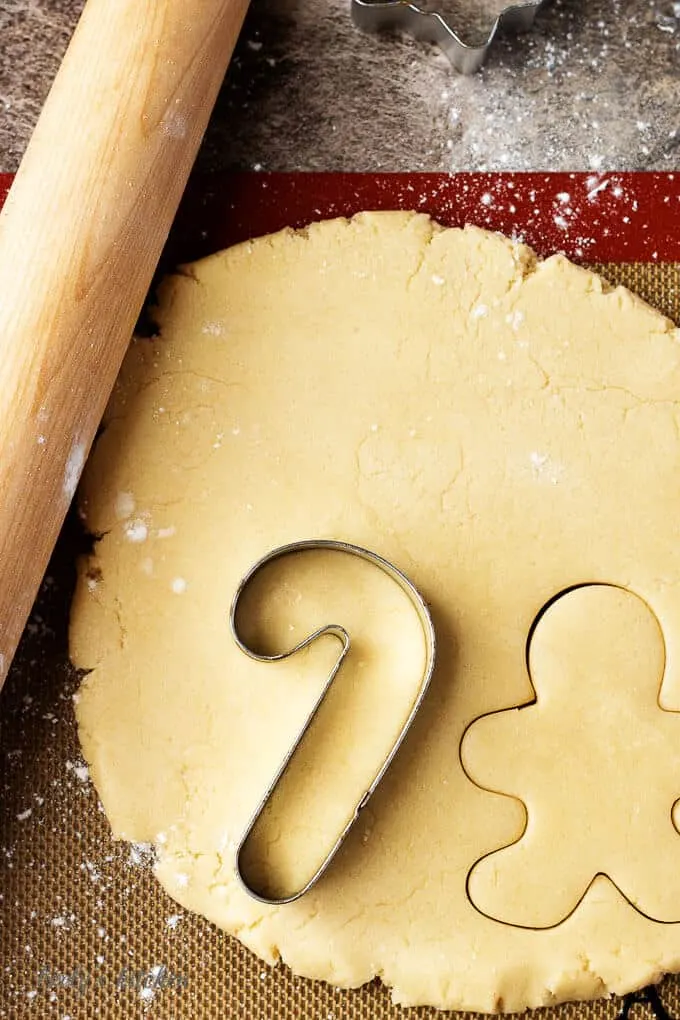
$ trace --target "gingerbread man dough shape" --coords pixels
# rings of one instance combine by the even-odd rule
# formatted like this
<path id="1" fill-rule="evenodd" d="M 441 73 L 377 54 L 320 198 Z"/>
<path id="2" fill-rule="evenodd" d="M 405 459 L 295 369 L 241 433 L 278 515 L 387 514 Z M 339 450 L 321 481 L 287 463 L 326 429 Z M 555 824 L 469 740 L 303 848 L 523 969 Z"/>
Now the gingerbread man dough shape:
<path id="1" fill-rule="evenodd" d="M 642 599 L 620 587 L 591 585 L 571 590 L 551 604 L 538 621 L 529 645 L 529 667 L 537 699 L 530 705 L 484 717 L 473 724 L 462 745 L 463 763 L 470 777 L 480 786 L 517 797 L 525 804 L 528 822 L 520 840 L 481 859 L 470 872 L 468 889 L 471 900 L 482 913 L 497 920 L 528 928 L 546 928 L 558 925 L 574 911 L 597 875 L 606 875 L 641 913 L 656 921 L 678 921 L 680 897 L 680 838 L 671 814 L 680 793 L 680 715 L 661 709 L 658 698 L 665 665 L 664 640 L 656 617 Z"/>

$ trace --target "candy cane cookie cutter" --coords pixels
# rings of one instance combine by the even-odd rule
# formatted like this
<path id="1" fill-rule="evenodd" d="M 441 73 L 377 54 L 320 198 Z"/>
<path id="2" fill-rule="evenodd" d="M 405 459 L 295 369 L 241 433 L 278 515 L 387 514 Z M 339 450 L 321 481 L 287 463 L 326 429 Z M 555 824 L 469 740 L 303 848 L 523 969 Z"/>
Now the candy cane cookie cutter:
<path id="1" fill-rule="evenodd" d="M 236 874 L 242 886 L 249 895 L 263 903 L 278 906 L 295 901 L 311 890 L 326 872 L 358 818 L 382 780 L 413 724 L 425 697 L 433 675 L 436 655 L 436 639 L 434 627 L 427 603 L 408 577 L 393 564 L 376 553 L 362 547 L 336 540 L 303 540 L 278 547 L 261 558 L 249 569 L 238 586 L 230 609 L 230 625 L 233 638 L 240 650 L 258 662 L 280 662 L 291 657 L 325 635 L 332 635 L 340 641 L 341 649 L 318 697 L 249 822 L 236 848 L 235 859 Z M 331 623 L 321 626 L 290 649 L 277 654 L 263 654 L 250 646 L 241 636 L 239 617 L 242 596 L 253 580 L 263 569 L 276 560 L 311 551 L 333 551 L 365 560 L 379 568 L 396 582 L 409 599 L 418 616 L 423 632 L 425 651 L 425 661 L 409 712 L 388 753 L 368 786 L 356 803 L 347 821 L 319 866 L 306 883 L 290 895 L 276 896 L 256 886 L 244 873 L 243 858 L 249 839 L 271 800 L 299 746 L 310 729 L 323 702 L 351 647 L 350 634 L 339 624 Z"/>

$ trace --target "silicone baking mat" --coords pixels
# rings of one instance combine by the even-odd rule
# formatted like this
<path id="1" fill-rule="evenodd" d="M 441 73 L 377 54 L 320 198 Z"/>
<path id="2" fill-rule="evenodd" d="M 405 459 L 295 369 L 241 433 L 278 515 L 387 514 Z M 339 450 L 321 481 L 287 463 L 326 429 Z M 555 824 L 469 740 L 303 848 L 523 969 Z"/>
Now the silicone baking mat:
<path id="1" fill-rule="evenodd" d="M 75 557 L 85 542 L 73 513 L 63 531 L 0 704 L 0 1017 L 124 1020 L 145 1016 L 176 1020 L 408 1020 L 452 1016 L 429 1008 L 404 1010 L 392 1005 L 387 992 L 377 982 L 359 990 L 339 991 L 321 983 L 294 978 L 285 967 L 269 968 L 212 925 L 178 908 L 153 881 L 149 847 L 114 844 L 79 751 L 71 701 L 78 682 L 67 660 L 67 626 Z M 545 255 L 561 249 L 575 260 L 594 265 L 613 282 L 622 282 L 680 322 L 680 179 L 668 174 L 388 175 L 250 175 L 197 179 L 190 186 L 162 261 L 166 268 L 240 240 L 283 227 L 371 208 L 416 208 L 451 226 L 471 222 L 521 238 Z M 544 1009 L 544 1018 L 613 1018 L 622 1010 L 622 999 Z M 670 977 L 659 988 L 666 1009 L 680 1018 L 680 982 Z M 11 182 L 0 176 L 0 202 Z M 633 1007 L 639 1017 L 651 1005 Z"/>

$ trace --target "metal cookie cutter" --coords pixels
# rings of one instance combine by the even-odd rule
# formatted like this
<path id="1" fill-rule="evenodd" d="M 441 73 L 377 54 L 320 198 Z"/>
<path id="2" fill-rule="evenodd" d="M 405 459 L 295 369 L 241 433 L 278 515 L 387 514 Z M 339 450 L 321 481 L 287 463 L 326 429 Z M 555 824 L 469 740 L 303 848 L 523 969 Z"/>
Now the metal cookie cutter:
<path id="1" fill-rule="evenodd" d="M 325 873 L 361 812 L 382 780 L 412 725 L 428 689 L 435 665 L 436 645 L 435 631 L 427 604 L 410 580 L 394 565 L 377 554 L 361 547 L 335 540 L 306 540 L 292 543 L 276 548 L 254 564 L 240 582 L 233 600 L 230 613 L 230 623 L 232 635 L 239 648 L 250 657 L 260 662 L 279 662 L 294 655 L 324 635 L 330 634 L 337 638 L 342 646 L 337 659 L 312 709 L 250 821 L 236 849 L 236 873 L 243 887 L 252 897 L 266 904 L 277 905 L 293 902 L 309 891 Z M 361 558 L 378 567 L 394 580 L 407 595 L 420 620 L 425 640 L 425 662 L 418 689 L 407 717 L 374 778 L 355 806 L 347 822 L 319 867 L 303 887 L 290 895 L 277 897 L 255 888 L 243 872 L 243 853 L 249 838 L 274 794 L 290 762 L 313 722 L 350 648 L 350 636 L 340 624 L 328 624 L 319 628 L 288 651 L 274 655 L 261 654 L 248 645 L 240 636 L 238 621 L 240 601 L 244 592 L 256 575 L 273 561 L 286 556 L 320 550 L 329 550 Z"/>
<path id="2" fill-rule="evenodd" d="M 496 18 L 485 41 L 480 45 L 472 46 L 465 43 L 441 14 L 427 11 L 424 7 L 406 0 L 352 0 L 352 16 L 356 26 L 365 31 L 398 30 L 407 32 L 417 39 L 438 45 L 448 58 L 455 69 L 464 74 L 472 74 L 481 67 L 498 33 L 507 30 L 514 32 L 528 30 L 532 26 L 537 13 L 549 0 L 526 0 L 506 6 Z"/>

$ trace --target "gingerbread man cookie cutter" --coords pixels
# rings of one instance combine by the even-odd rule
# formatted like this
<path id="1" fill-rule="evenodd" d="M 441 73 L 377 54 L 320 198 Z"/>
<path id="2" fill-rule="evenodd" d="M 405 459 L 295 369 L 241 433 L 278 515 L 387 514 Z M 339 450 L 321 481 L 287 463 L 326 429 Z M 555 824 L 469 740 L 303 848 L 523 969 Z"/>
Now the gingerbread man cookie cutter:
<path id="1" fill-rule="evenodd" d="M 278 547 L 258 560 L 243 577 L 234 596 L 230 613 L 230 625 L 233 638 L 242 652 L 260 663 L 275 663 L 288 659 L 309 646 L 325 635 L 330 635 L 340 640 L 341 650 L 312 708 L 250 820 L 236 848 L 235 857 L 236 876 L 246 892 L 261 903 L 278 906 L 295 901 L 311 890 L 327 871 L 357 820 L 381 782 L 413 724 L 428 690 L 434 670 L 436 654 L 436 637 L 433 623 L 427 603 L 408 577 L 392 563 L 376 553 L 359 546 L 336 540 L 303 540 Z M 351 636 L 342 625 L 331 623 L 319 627 L 288 650 L 272 654 L 265 654 L 255 649 L 242 637 L 239 622 L 242 597 L 257 575 L 270 564 L 282 558 L 317 551 L 331 551 L 365 560 L 387 574 L 405 593 L 417 615 L 423 631 L 425 655 L 424 668 L 409 712 L 390 748 L 365 791 L 354 806 L 348 819 L 319 866 L 303 886 L 289 895 L 272 895 L 262 888 L 257 888 L 255 881 L 245 873 L 244 858 L 249 840 L 276 792 L 282 779 L 305 736 L 310 729 L 351 647 Z"/>
<path id="2" fill-rule="evenodd" d="M 471 45 L 466 43 L 442 14 L 429 11 L 419 4 L 403 0 L 352 0 L 352 15 L 354 22 L 361 30 L 373 32 L 388 31 L 405 31 L 417 39 L 437 45 L 448 58 L 455 70 L 466 75 L 475 73 L 483 64 L 498 35 L 505 32 L 517 33 L 531 29 L 538 12 L 549 0 L 526 0 L 508 5 L 496 17 L 485 40 L 480 45 Z"/>
<path id="3" fill-rule="evenodd" d="M 680 712 L 661 703 L 666 669 L 666 648 L 660 622 L 646 599 L 619 585 L 593 582 L 567 589 L 545 606 L 531 628 L 527 644 L 527 666 L 535 695 L 530 702 L 482 716 L 469 725 L 461 743 L 461 762 L 472 783 L 489 793 L 514 798 L 523 804 L 526 815 L 523 831 L 503 846 L 492 850 L 474 864 L 467 878 L 468 899 L 481 914 L 497 922 L 532 930 L 556 928 L 576 911 L 595 882 L 609 882 L 640 915 L 658 923 L 677 923 L 680 918 L 680 835 L 677 828 L 680 802 Z M 652 865 L 649 856 L 650 844 L 657 855 Z"/>

